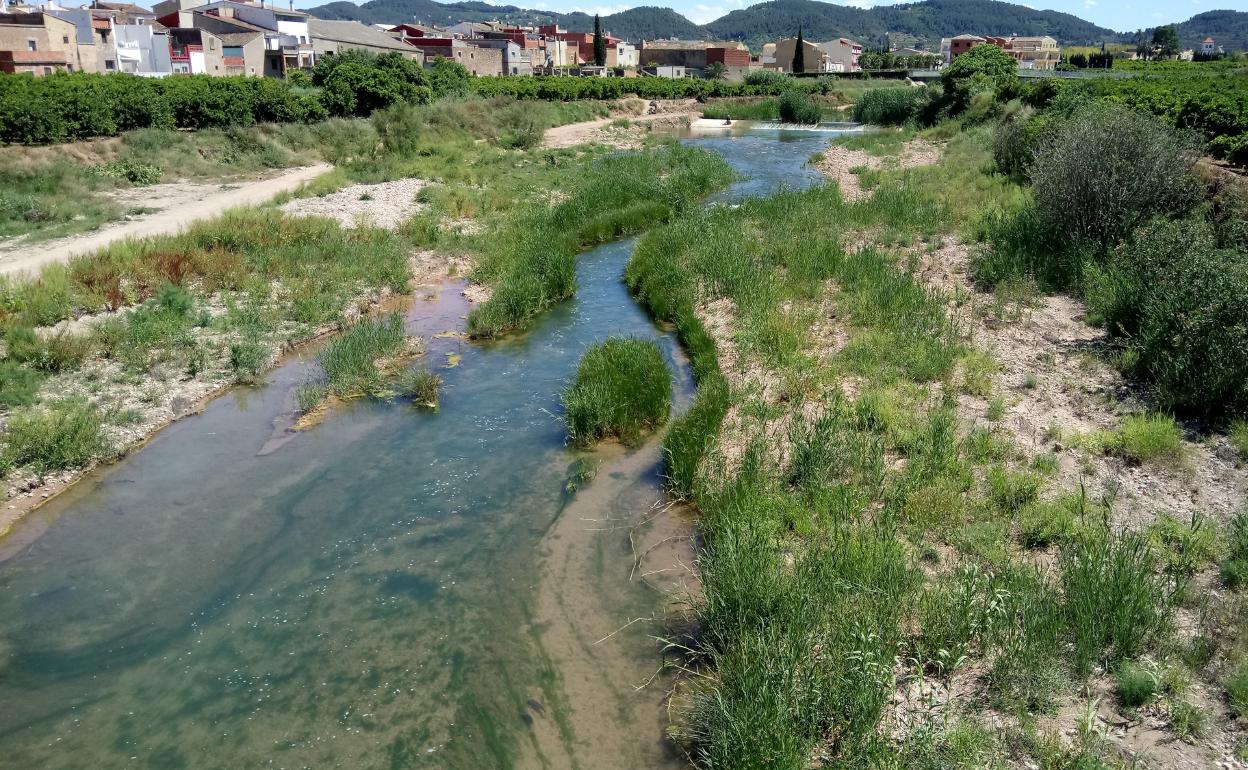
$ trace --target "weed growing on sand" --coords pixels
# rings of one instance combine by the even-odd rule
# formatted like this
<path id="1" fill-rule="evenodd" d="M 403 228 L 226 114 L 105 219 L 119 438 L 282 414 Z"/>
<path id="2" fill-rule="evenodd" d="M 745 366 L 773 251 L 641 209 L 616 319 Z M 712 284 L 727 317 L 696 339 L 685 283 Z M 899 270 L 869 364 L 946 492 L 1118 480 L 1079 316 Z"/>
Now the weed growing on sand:
<path id="1" fill-rule="evenodd" d="M 1237 589 L 1248 585 L 1248 511 L 1241 511 L 1233 517 L 1229 526 L 1226 541 L 1226 558 L 1222 561 L 1220 571 L 1223 584 L 1229 589 Z"/>
<path id="2" fill-rule="evenodd" d="M 573 380 L 563 395 L 564 417 L 572 442 L 582 446 L 607 437 L 616 437 L 627 443 L 636 443 L 642 435 L 665 422 L 670 408 L 672 376 L 661 351 L 653 341 L 631 338 L 613 338 L 590 347 L 583 355 Z"/>
<path id="3" fill-rule="evenodd" d="M 1231 443 L 1242 460 L 1248 461 L 1248 420 L 1236 420 L 1231 423 L 1229 431 L 1229 435 Z"/>
<path id="4" fill-rule="evenodd" d="M 1095 665 L 1134 658 L 1166 631 L 1165 595 L 1157 573 L 1157 558 L 1144 537 L 1130 532 L 1115 534 L 1102 529 L 1086 531 L 1062 548 L 1060 567 L 1065 612 L 1072 634 L 1075 670 L 1082 675 Z"/>
<path id="5" fill-rule="evenodd" d="M 96 408 L 84 400 L 67 399 L 44 406 L 26 407 L 14 412 L 7 423 L 6 442 L 3 458 L 5 466 L 27 465 L 40 474 L 81 467 L 107 453 L 108 447 L 102 432 L 102 420 Z"/>
<path id="6" fill-rule="evenodd" d="M 1182 458 L 1183 451 L 1181 430 L 1174 420 L 1164 415 L 1153 413 L 1127 416 L 1116 433 L 1115 440 L 1112 446 L 1113 451 L 1134 462 L 1152 462 L 1156 461 L 1177 462 Z"/>
<path id="7" fill-rule="evenodd" d="M 1158 697 L 1160 690 L 1160 678 L 1156 665 L 1149 662 L 1137 663 L 1125 662 L 1120 664 L 1114 675 L 1117 699 L 1121 705 L 1128 708 L 1138 708 L 1152 702 Z"/>

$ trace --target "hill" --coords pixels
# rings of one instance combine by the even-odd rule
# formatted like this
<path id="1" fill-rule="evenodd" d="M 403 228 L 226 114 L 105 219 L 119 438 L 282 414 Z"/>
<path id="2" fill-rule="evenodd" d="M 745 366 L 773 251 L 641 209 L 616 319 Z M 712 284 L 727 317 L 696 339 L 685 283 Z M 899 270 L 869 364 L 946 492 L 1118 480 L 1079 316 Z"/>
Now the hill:
<path id="1" fill-rule="evenodd" d="M 876 7 L 864 10 L 812 0 L 772 0 L 729 13 L 705 26 L 715 37 L 744 41 L 751 44 L 793 35 L 800 23 L 807 39 L 820 40 L 840 36 L 852 37 L 870 46 L 882 46 L 886 33 L 899 33 L 920 39 L 935 47 L 941 38 L 970 32 L 994 35 L 1051 35 L 1064 44 L 1087 44 L 1119 40 L 1119 33 L 1098 26 L 1069 14 L 1035 9 L 994 0 L 929 0 L 908 5 Z"/>
<path id="2" fill-rule="evenodd" d="M 1215 10 L 1199 14 L 1176 26 L 1184 48 L 1197 48 L 1206 37 L 1213 37 L 1217 43 L 1229 50 L 1241 51 L 1248 50 L 1248 12 L 1225 10 Z"/>
<path id="3" fill-rule="evenodd" d="M 815 0 L 772 0 L 732 12 L 701 27 L 669 8 L 642 6 L 602 17 L 605 30 L 627 40 L 666 38 L 740 40 L 756 50 L 765 42 L 792 36 L 800 24 L 807 40 L 824 40 L 846 35 L 871 47 L 881 47 L 889 35 L 895 40 L 918 41 L 935 48 L 941 38 L 969 32 L 996 35 L 1051 35 L 1064 45 L 1091 45 L 1103 42 L 1130 42 L 1134 37 L 1098 26 L 1073 15 L 994 0 L 930 0 L 895 6 L 878 6 L 866 10 Z M 498 21 L 519 25 L 556 23 L 572 31 L 592 30 L 592 16 L 582 13 L 562 13 L 466 0 L 444 4 L 430 0 L 369 0 L 360 5 L 340 0 L 306 9 L 314 15 L 325 19 L 351 19 L 369 23 L 398 23 L 411 20 L 443 26 L 465 21 Z M 1223 10 L 1202 13 L 1177 26 L 1185 46 L 1190 47 L 1209 35 L 1232 50 L 1248 50 L 1248 13 Z"/>

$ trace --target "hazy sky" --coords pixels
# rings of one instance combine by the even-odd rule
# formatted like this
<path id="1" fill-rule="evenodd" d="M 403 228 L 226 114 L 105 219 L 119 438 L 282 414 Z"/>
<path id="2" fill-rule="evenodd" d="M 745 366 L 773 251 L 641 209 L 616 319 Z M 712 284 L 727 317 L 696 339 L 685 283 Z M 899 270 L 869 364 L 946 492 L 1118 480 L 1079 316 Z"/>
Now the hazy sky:
<path id="1" fill-rule="evenodd" d="M 1182 21 L 1200 12 L 1216 9 L 1248 10 L 1248 0 L 1012 0 L 1031 7 L 1067 12 L 1108 28 L 1124 31 Z M 669 6 L 698 23 L 705 23 L 736 9 L 755 4 L 749 0 L 624 0 L 617 3 L 612 0 L 600 0 L 601 4 L 587 4 L 586 0 L 506 0 L 499 3 L 567 12 L 577 10 L 605 15 L 639 5 Z M 836 3 L 858 7 L 891 4 L 888 0 L 829 0 Z"/>

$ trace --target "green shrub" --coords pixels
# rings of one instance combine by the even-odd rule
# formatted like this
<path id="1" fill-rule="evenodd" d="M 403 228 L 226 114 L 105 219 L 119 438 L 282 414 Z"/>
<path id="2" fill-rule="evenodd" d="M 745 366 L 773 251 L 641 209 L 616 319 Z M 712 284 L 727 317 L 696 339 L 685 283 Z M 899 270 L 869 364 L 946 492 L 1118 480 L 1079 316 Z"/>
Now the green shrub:
<path id="1" fill-rule="evenodd" d="M 36 400 L 43 377 L 38 371 L 31 369 L 9 360 L 0 360 L 0 405 L 7 407 L 27 406 L 33 404 Z"/>
<path id="2" fill-rule="evenodd" d="M 1240 419 L 1232 422 L 1229 428 L 1229 438 L 1232 446 L 1236 451 L 1241 459 L 1248 460 L 1248 420 Z"/>
<path id="3" fill-rule="evenodd" d="M 988 474 L 990 500 L 1003 512 L 1011 516 L 1017 515 L 1024 507 L 1036 500 L 1043 485 L 1043 479 L 1033 474 L 1025 472 L 1012 473 L 997 465 Z"/>
<path id="4" fill-rule="evenodd" d="M 1187 522 L 1182 522 L 1169 513 L 1163 513 L 1147 528 L 1147 535 L 1155 551 L 1162 555 L 1165 572 L 1179 578 L 1190 578 L 1199 570 L 1217 560 L 1220 552 L 1216 525 L 1213 520 L 1194 512 Z"/>
<path id="5" fill-rule="evenodd" d="M 1154 388 L 1164 409 L 1218 420 L 1248 414 L 1248 329 L 1241 320 L 1248 316 L 1248 257 L 1239 252 L 1218 248 L 1211 228 L 1204 222 L 1186 220 L 1177 222 L 1157 221 L 1138 231 L 1101 270 L 1089 272 L 1087 281 L 1090 312 L 1102 318 L 1112 333 L 1126 339 L 1139 358 L 1131 373 L 1142 378 Z"/>
<path id="6" fill-rule="evenodd" d="M 34 369 L 54 374 L 76 369 L 91 351 L 91 341 L 89 337 L 61 331 L 49 336 L 41 336 L 28 327 L 13 326 L 5 334 L 6 356 L 8 360 L 26 365 Z"/>
<path id="7" fill-rule="evenodd" d="M 230 365 L 238 382 L 243 383 L 254 383 L 268 364 L 270 357 L 270 350 L 260 340 L 254 337 L 248 337 L 230 345 Z"/>
<path id="8" fill-rule="evenodd" d="M 1157 697 L 1160 687 L 1160 679 L 1155 667 L 1128 662 L 1122 662 L 1115 673 L 1116 694 L 1121 705 L 1130 708 L 1138 708 L 1151 702 Z"/>
<path id="9" fill-rule="evenodd" d="M 1248 511 L 1241 511 L 1232 518 L 1228 529 L 1226 541 L 1226 557 L 1222 563 L 1220 572 L 1223 584 L 1229 589 L 1239 589 L 1248 584 Z"/>
<path id="10" fill-rule="evenodd" d="M 785 123 L 812 125 L 819 123 L 822 118 L 822 111 L 818 105 L 813 103 L 807 94 L 795 90 L 786 92 L 779 98 L 778 111 L 780 120 Z"/>
<path id="11" fill-rule="evenodd" d="M 575 377 L 563 395 L 566 422 L 571 440 L 579 445 L 586 445 L 603 438 L 614 436 L 627 443 L 635 443 L 642 434 L 666 422 L 670 406 L 672 376 L 661 351 L 653 341 L 630 338 L 613 338 L 589 348 L 581 358 Z"/>
<path id="12" fill-rule="evenodd" d="M 1232 712 L 1238 716 L 1248 715 L 1248 664 L 1240 664 L 1229 673 L 1223 683 Z"/>
<path id="13" fill-rule="evenodd" d="M 105 178 L 123 179 L 137 186 L 149 186 L 159 182 L 163 172 L 159 166 L 143 163 L 128 159 L 110 163 L 91 166 L 89 170 L 93 175 Z"/>
<path id="14" fill-rule="evenodd" d="M 28 407 L 13 413 L 6 426 L 4 456 L 7 463 L 19 466 L 29 465 L 39 473 L 82 467 L 106 453 L 108 447 L 101 430 L 101 418 L 96 409 L 84 400 L 67 399 L 44 407 Z"/>
<path id="15" fill-rule="evenodd" d="M 1078 531 L 1078 515 L 1081 511 L 1077 502 L 1072 504 L 1072 498 L 1064 498 L 1055 502 L 1035 502 L 1023 507 L 1019 513 L 1018 522 L 1021 544 L 1028 548 L 1041 548 L 1064 542 Z"/>
<path id="16" fill-rule="evenodd" d="M 1155 216 L 1185 212 L 1199 201 L 1203 190 L 1191 171 L 1200 152 L 1188 137 L 1176 133 L 1161 120 L 1126 108 L 1099 104 L 1082 111 L 1038 139 L 1033 160 L 1027 169 L 1039 218 L 1071 242 L 1088 241 L 1108 250 Z"/>
<path id="17" fill-rule="evenodd" d="M 1038 115 L 1025 111 L 1002 117 L 994 130 L 992 148 L 994 165 L 999 172 L 1018 182 L 1024 182 L 1027 177 L 1027 170 L 1034 160 L 1037 147 L 1044 133 L 1053 129 L 1054 125 L 1052 120 L 1048 115 L 1042 114 Z"/>
<path id="18" fill-rule="evenodd" d="M 1169 716 L 1171 728 L 1181 740 L 1189 741 L 1206 736 L 1210 720 L 1208 714 L 1198 706 L 1186 700 L 1180 700 L 1171 704 L 1169 708 Z"/>

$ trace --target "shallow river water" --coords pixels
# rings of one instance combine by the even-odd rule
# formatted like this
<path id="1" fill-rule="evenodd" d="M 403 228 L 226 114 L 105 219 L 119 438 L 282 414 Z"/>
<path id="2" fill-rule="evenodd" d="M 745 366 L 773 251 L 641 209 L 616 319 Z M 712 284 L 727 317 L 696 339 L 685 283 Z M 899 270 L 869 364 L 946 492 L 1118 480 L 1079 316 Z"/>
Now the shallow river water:
<path id="1" fill-rule="evenodd" d="M 693 386 L 679 347 L 637 308 L 619 279 L 633 244 L 628 239 L 595 249 L 579 258 L 577 296 L 544 316 L 532 332 L 485 346 L 435 334 L 463 329 L 464 301 L 453 283 L 407 310 L 409 329 L 431 340 L 426 364 L 445 368 L 450 353 L 463 358 L 438 372 L 446 379 L 439 413 L 417 412 L 402 404 L 354 402 L 306 433 L 287 433 L 295 389 L 315 366 L 310 353 L 278 368 L 263 387 L 240 389 L 170 427 L 123 461 L 99 471 L 28 517 L 0 545 L 0 766 L 16 768 L 650 768 L 681 765 L 663 739 L 665 686 L 654 636 L 663 590 L 678 590 L 689 563 L 688 522 L 663 509 L 657 441 L 630 452 L 608 447 L 589 454 L 602 463 L 596 480 L 572 494 L 564 488 L 577 453 L 564 446 L 558 396 L 587 345 L 617 333 L 658 339 L 677 375 L 676 409 L 688 402 Z M 726 202 L 817 179 L 803 163 L 826 145 L 828 134 L 761 129 L 734 136 L 689 140 L 724 154 L 743 179 L 714 199 Z"/>

